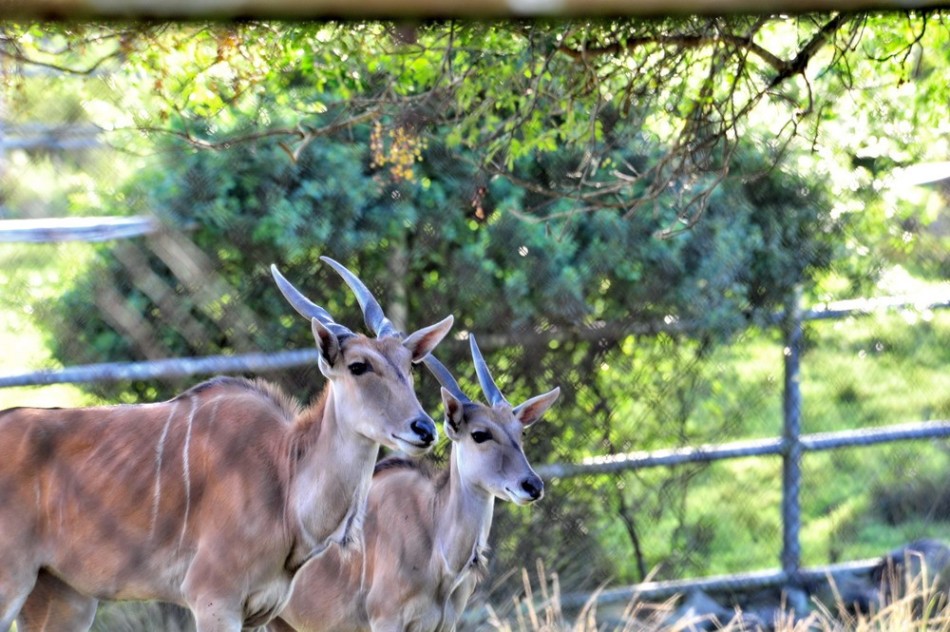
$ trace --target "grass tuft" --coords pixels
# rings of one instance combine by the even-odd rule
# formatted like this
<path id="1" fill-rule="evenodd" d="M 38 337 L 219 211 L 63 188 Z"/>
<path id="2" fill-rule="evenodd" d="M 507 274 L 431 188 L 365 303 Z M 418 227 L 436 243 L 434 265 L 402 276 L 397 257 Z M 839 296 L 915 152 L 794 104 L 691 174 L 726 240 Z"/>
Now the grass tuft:
<path id="1" fill-rule="evenodd" d="M 876 600 L 881 605 L 869 612 L 856 611 L 833 585 L 834 603 L 829 605 L 813 599 L 811 612 L 795 613 L 782 602 L 772 621 L 762 622 L 736 608 L 730 620 L 722 621 L 709 614 L 689 613 L 681 617 L 677 608 L 678 596 L 661 603 L 648 603 L 635 598 L 618 611 L 613 607 L 599 614 L 597 606 L 599 592 L 594 592 L 580 610 L 568 616 L 560 601 L 560 584 L 556 574 L 546 575 L 543 566 L 539 561 L 537 572 L 539 580 L 535 589 L 527 570 L 522 570 L 523 592 L 513 597 L 509 611 L 503 614 L 489 606 L 486 625 L 478 628 L 506 632 L 692 632 L 712 630 L 724 632 L 750 632 L 764 628 L 780 632 L 950 632 L 950 609 L 946 608 L 947 591 L 945 586 L 926 572 L 913 576 L 907 574 L 898 581 L 887 582 Z"/>

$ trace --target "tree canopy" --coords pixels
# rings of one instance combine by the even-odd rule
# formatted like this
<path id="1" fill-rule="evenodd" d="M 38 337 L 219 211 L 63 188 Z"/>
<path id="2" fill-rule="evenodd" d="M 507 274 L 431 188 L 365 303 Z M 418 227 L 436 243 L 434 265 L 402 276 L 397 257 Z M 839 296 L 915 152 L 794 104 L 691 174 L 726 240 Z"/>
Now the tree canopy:
<path id="1" fill-rule="evenodd" d="M 276 141 L 293 161 L 314 141 L 367 123 L 375 129 L 370 139 L 373 164 L 395 181 L 415 178 L 425 145 L 435 137 L 455 159 L 469 161 L 482 179 L 506 178 L 532 190 L 531 204 L 514 210 L 537 220 L 609 208 L 630 214 L 658 203 L 678 209 L 665 231 L 691 226 L 702 214 L 713 188 L 730 173 L 731 157 L 744 139 L 776 159 L 790 150 L 836 151 L 880 174 L 897 166 L 946 155 L 946 119 L 934 104 L 948 102 L 948 31 L 945 12 L 859 13 L 504 22 L 219 23 L 215 24 L 5 26 L 0 52 L 12 65 L 45 66 L 84 74 L 119 71 L 120 93 L 111 125 L 152 134 L 174 134 L 196 148 L 220 149 L 243 143 Z M 518 180 L 516 163 L 526 157 L 564 152 L 571 149 L 571 166 L 560 179 L 536 184 Z M 632 162 L 626 155 L 632 146 L 646 159 Z"/>

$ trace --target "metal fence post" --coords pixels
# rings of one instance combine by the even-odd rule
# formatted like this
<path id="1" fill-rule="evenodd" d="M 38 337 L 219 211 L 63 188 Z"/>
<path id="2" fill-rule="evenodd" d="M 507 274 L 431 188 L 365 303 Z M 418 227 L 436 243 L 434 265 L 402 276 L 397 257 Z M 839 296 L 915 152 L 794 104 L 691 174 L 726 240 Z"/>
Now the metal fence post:
<path id="1" fill-rule="evenodd" d="M 801 518 L 800 503 L 802 446 L 801 441 L 800 359 L 802 335 L 801 288 L 797 287 L 787 300 L 784 323 L 785 341 L 784 353 L 783 436 L 783 496 L 782 503 L 783 547 L 781 557 L 782 570 L 790 584 L 795 584 L 801 564 L 800 529 Z"/>

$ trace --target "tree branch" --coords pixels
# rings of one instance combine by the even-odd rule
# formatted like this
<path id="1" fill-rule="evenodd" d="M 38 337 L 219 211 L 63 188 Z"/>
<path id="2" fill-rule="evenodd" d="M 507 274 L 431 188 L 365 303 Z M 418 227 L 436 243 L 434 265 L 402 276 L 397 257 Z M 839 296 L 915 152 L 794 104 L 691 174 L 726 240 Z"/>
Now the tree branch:
<path id="1" fill-rule="evenodd" d="M 78 69 L 63 65 L 50 62 L 46 62 L 31 58 L 18 51 L 10 51 L 0 48 L 0 56 L 6 57 L 20 63 L 48 69 L 67 74 L 82 76 L 87 76 L 95 74 L 105 62 L 111 59 L 116 59 L 121 57 L 123 53 L 120 48 L 99 58 L 86 68 Z"/>
<path id="2" fill-rule="evenodd" d="M 565 45 L 560 46 L 558 50 L 577 60 L 585 61 L 589 58 L 604 55 L 617 55 L 651 44 L 656 45 L 692 49 L 717 46 L 727 44 L 746 50 L 755 55 L 779 72 L 785 71 L 789 63 L 754 42 L 752 37 L 728 34 L 714 36 L 675 34 L 673 35 L 658 35 L 631 37 L 608 45 L 577 50 Z"/>
<path id="3" fill-rule="evenodd" d="M 219 140 L 209 140 L 200 138 L 187 131 L 181 131 L 163 127 L 139 126 L 134 130 L 149 133 L 163 134 L 180 138 L 196 148 L 208 150 L 224 150 L 234 146 L 271 138 L 290 137 L 297 139 L 297 146 L 292 148 L 283 142 L 278 143 L 295 162 L 305 147 L 316 138 L 328 136 L 353 126 L 378 118 L 382 113 L 377 109 L 370 109 L 360 114 L 320 127 L 311 127 L 301 123 L 294 127 L 275 128 L 234 136 Z"/>
<path id="4" fill-rule="evenodd" d="M 760 59 L 775 70 L 778 74 L 770 81 L 769 88 L 773 88 L 794 75 L 802 73 L 815 55 L 839 29 L 854 18 L 853 14 L 838 13 L 825 23 L 792 60 L 784 60 L 755 42 L 752 37 L 727 33 L 713 36 L 682 34 L 654 35 L 630 37 L 607 45 L 578 49 L 565 45 L 558 46 L 558 50 L 572 58 L 586 63 L 590 58 L 605 55 L 617 55 L 650 45 L 688 49 L 693 49 L 729 45 L 744 50 Z"/>
<path id="5" fill-rule="evenodd" d="M 812 38 L 799 52 L 791 62 L 787 62 L 787 66 L 779 71 L 769 84 L 769 89 L 774 88 L 792 76 L 804 73 L 810 61 L 835 33 L 855 16 L 849 14 L 839 13 L 826 22 Z"/>

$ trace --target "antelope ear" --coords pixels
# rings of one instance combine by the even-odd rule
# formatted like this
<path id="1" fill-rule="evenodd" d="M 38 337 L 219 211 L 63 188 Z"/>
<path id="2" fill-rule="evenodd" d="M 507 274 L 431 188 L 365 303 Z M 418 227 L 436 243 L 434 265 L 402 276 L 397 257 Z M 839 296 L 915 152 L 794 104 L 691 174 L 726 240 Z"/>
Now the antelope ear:
<path id="1" fill-rule="evenodd" d="M 513 409 L 512 413 L 526 428 L 539 420 L 558 397 L 560 392 L 559 386 L 549 392 L 530 399 Z"/>
<path id="2" fill-rule="evenodd" d="M 464 418 L 464 410 L 462 402 L 444 387 L 441 387 L 441 393 L 442 399 L 445 409 L 445 418 L 444 427 L 446 434 L 450 440 L 455 441 L 459 440 L 459 435 L 461 424 Z"/>
<path id="3" fill-rule="evenodd" d="M 450 330 L 454 321 L 454 317 L 450 315 L 438 323 L 419 330 L 413 333 L 404 340 L 402 344 L 412 353 L 412 361 L 416 363 L 420 362 L 431 352 Z"/>
<path id="4" fill-rule="evenodd" d="M 326 376 L 329 370 L 336 365 L 340 358 L 340 342 L 336 335 L 325 326 L 317 318 L 312 318 L 311 321 L 312 330 L 320 355 L 318 362 L 322 373 Z"/>

